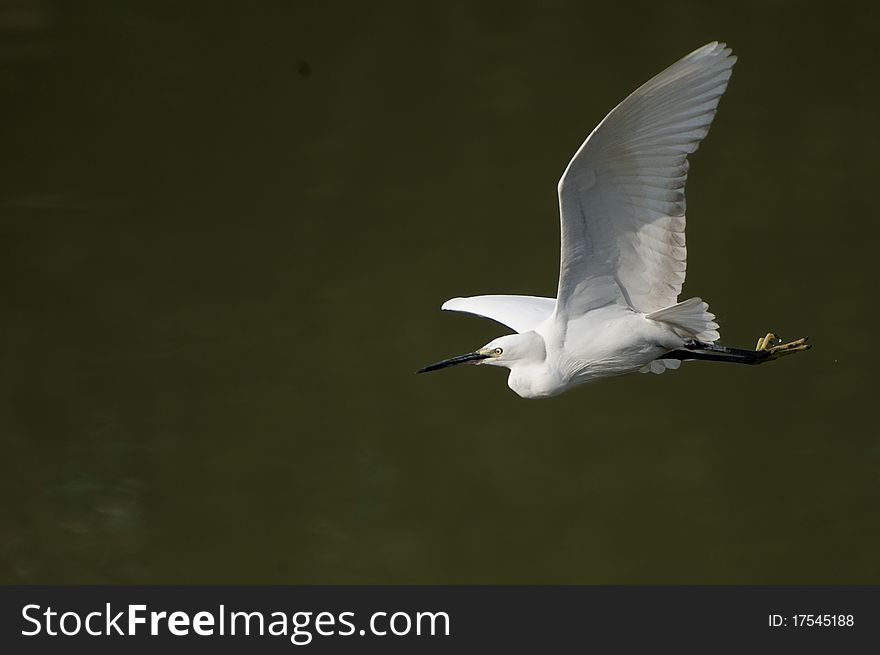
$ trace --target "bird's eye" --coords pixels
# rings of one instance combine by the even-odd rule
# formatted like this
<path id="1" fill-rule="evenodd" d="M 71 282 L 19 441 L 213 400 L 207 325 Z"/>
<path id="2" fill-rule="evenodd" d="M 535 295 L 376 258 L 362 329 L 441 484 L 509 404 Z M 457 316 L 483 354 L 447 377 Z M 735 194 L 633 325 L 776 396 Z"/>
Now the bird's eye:
<path id="1" fill-rule="evenodd" d="M 500 356 L 503 352 L 503 349 L 501 348 L 495 348 L 494 351 L 493 351 L 496 356 Z"/>

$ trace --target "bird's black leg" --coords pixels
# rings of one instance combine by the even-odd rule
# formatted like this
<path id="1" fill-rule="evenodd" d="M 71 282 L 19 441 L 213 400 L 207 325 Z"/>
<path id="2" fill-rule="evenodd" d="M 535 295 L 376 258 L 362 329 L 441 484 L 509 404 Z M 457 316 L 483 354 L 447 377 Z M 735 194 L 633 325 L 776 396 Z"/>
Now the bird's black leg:
<path id="1" fill-rule="evenodd" d="M 770 332 L 764 338 L 759 339 L 755 350 L 749 350 L 729 347 L 692 340 L 685 343 L 683 347 L 670 352 L 664 355 L 665 359 L 718 361 L 754 365 L 773 360 L 785 355 L 806 350 L 812 347 L 807 341 L 807 337 L 788 343 L 783 344 L 780 339 Z"/>

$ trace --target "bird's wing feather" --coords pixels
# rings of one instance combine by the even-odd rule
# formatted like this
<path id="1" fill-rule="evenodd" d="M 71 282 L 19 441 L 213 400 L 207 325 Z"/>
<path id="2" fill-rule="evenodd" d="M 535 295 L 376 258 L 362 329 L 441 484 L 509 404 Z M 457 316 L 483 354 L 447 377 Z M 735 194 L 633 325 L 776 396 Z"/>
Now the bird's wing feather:
<path id="1" fill-rule="evenodd" d="M 491 319 L 521 333 L 531 330 L 553 313 L 557 300 L 550 298 L 527 296 L 503 295 L 485 295 L 481 296 L 452 298 L 442 305 L 443 310 L 468 313 Z"/>
<path id="2" fill-rule="evenodd" d="M 720 98 L 726 88 L 736 59 L 724 43 L 710 43 L 681 59 L 636 90 L 607 115 L 583 143 L 567 167 L 558 184 L 561 221 L 561 255 L 557 314 L 572 316 L 616 301 L 642 312 L 651 312 L 675 304 L 685 278 L 686 263 L 684 190 L 688 167 L 687 155 L 695 151 L 708 132 Z"/>

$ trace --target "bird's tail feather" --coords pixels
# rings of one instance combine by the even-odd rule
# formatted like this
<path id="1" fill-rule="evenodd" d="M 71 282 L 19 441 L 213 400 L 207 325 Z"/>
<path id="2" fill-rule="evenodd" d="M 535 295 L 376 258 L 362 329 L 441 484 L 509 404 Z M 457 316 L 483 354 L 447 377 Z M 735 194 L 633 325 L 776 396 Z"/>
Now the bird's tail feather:
<path id="1" fill-rule="evenodd" d="M 684 332 L 686 336 L 692 337 L 702 342 L 711 343 L 717 341 L 720 337 L 718 330 L 719 326 L 715 321 L 715 315 L 708 311 L 708 305 L 699 298 L 691 298 L 672 306 L 649 313 L 646 317 L 653 320 L 666 323 Z"/>

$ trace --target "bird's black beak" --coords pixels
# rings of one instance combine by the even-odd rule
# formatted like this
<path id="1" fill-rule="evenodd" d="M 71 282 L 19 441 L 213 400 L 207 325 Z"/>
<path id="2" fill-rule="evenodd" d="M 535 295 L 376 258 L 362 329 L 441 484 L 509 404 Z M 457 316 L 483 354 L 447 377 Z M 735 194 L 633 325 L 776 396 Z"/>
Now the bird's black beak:
<path id="1" fill-rule="evenodd" d="M 437 370 L 459 364 L 474 362 L 490 357 L 490 355 L 476 352 L 466 354 L 450 358 L 427 366 L 418 370 L 417 373 L 423 373 Z"/>

